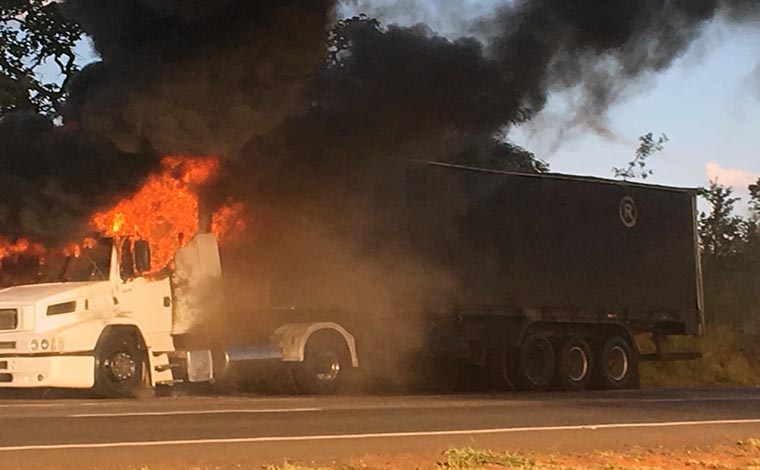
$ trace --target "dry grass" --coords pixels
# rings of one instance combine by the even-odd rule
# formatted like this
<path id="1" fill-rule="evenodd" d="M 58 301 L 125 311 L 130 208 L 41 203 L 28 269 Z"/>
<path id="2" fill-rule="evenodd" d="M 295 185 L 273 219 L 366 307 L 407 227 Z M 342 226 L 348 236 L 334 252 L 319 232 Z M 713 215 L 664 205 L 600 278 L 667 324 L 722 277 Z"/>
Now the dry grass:
<path id="1" fill-rule="evenodd" d="M 732 446 L 723 446 L 710 449 L 688 449 L 676 451 L 638 449 L 634 451 L 621 453 L 604 451 L 580 454 L 522 454 L 484 449 L 464 448 L 449 449 L 442 454 L 401 455 L 389 456 L 370 455 L 324 467 L 314 466 L 268 466 L 265 470 L 484 470 L 760 470 L 760 439 L 749 439 Z"/>
<path id="2" fill-rule="evenodd" d="M 677 387 L 697 385 L 750 385 L 760 383 L 760 338 L 756 333 L 742 332 L 728 326 L 720 325 L 711 325 L 703 338 L 675 337 L 670 348 L 675 351 L 701 351 L 704 357 L 700 360 L 663 363 L 643 363 L 641 367 L 642 383 L 647 386 L 668 387 Z M 638 344 L 644 353 L 653 350 L 651 343 L 642 338 Z"/>

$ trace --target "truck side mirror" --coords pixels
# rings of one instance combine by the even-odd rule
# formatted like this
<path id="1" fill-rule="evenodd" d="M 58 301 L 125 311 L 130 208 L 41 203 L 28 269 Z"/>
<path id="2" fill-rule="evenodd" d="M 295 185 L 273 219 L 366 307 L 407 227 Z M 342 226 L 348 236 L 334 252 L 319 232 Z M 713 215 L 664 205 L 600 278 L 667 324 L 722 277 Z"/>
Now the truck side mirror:
<path id="1" fill-rule="evenodd" d="M 149 272 L 151 268 L 151 258 L 150 247 L 147 241 L 143 240 L 138 240 L 134 242 L 134 255 L 135 267 L 138 272 L 141 273 Z"/>

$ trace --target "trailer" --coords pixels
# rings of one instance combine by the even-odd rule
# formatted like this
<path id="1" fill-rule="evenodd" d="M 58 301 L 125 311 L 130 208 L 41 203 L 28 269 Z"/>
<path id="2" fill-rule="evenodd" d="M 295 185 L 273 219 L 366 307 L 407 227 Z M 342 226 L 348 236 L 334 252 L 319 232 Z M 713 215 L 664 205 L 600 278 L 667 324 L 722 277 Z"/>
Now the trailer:
<path id="1" fill-rule="evenodd" d="M 207 312 L 217 308 L 225 288 L 220 251 L 213 234 L 200 233 L 176 253 L 173 269 L 150 274 L 150 240 L 102 239 L 77 257 L 46 265 L 57 277 L 36 274 L 32 283 L 0 289 L 0 389 L 48 387 L 91 389 L 106 397 L 134 397 L 152 389 L 220 381 L 232 371 L 281 379 L 305 394 L 330 394 L 341 389 L 353 369 L 370 369 L 381 362 L 375 356 L 393 357 L 406 331 L 416 329 L 415 361 L 422 364 L 431 357 L 456 357 L 474 365 L 489 386 L 499 388 L 581 390 L 585 388 L 618 389 L 638 387 L 638 365 L 641 360 L 691 359 L 694 355 L 665 352 L 666 339 L 673 335 L 701 335 L 704 325 L 695 190 L 553 174 L 521 174 L 418 161 L 410 166 L 405 187 L 393 192 L 396 206 L 409 209 L 411 217 L 399 219 L 397 234 L 456 277 L 459 287 L 446 302 L 434 302 L 432 290 L 423 310 L 398 312 L 391 318 L 359 316 L 352 312 L 288 304 L 286 285 L 279 303 L 249 316 L 258 320 L 239 330 L 227 344 L 192 333 Z M 658 348 L 655 354 L 640 355 L 635 338 L 642 333 L 651 336 Z M 445 227 L 445 235 L 431 237 L 430 221 Z"/>

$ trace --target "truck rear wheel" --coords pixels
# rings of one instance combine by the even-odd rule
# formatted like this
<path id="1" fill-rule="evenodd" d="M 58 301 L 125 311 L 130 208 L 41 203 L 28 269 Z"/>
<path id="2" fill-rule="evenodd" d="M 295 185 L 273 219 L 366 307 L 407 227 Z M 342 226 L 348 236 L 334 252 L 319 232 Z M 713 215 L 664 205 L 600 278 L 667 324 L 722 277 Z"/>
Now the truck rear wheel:
<path id="1" fill-rule="evenodd" d="M 563 390 L 570 391 L 579 391 L 585 389 L 589 384 L 592 378 L 593 366 L 593 359 L 591 347 L 585 340 L 579 337 L 571 337 L 560 343 L 561 347 L 557 353 L 557 361 L 556 382 L 558 387 Z"/>
<path id="2" fill-rule="evenodd" d="M 519 352 L 519 363 L 515 372 L 515 384 L 519 389 L 535 391 L 545 390 L 550 387 L 554 378 L 556 366 L 554 350 L 551 343 L 546 336 L 539 334 L 530 334 L 524 340 Z"/>
<path id="3" fill-rule="evenodd" d="M 346 370 L 348 366 L 348 358 L 344 340 L 340 337 L 329 334 L 316 333 L 308 340 L 304 353 L 304 361 L 295 365 L 293 369 L 293 378 L 297 389 L 300 393 L 314 395 L 327 395 L 336 393 L 341 387 L 345 380 Z"/>
<path id="4" fill-rule="evenodd" d="M 139 397 L 144 388 L 146 369 L 146 354 L 139 341 L 132 332 L 118 331 L 116 332 L 107 332 L 99 342 L 95 352 L 95 384 L 93 390 L 100 396 L 110 398 L 135 398 Z"/>
<path id="5" fill-rule="evenodd" d="M 516 389 L 510 374 L 514 359 L 514 354 L 510 354 L 508 348 L 495 348 L 488 352 L 486 367 L 487 378 L 489 386 L 500 391 L 512 391 Z"/>
<path id="6" fill-rule="evenodd" d="M 639 364 L 637 352 L 631 344 L 623 338 L 618 336 L 613 336 L 606 339 L 599 349 L 597 356 L 599 359 L 596 369 L 596 384 L 598 388 L 609 390 L 620 390 L 638 387 L 638 368 Z"/>

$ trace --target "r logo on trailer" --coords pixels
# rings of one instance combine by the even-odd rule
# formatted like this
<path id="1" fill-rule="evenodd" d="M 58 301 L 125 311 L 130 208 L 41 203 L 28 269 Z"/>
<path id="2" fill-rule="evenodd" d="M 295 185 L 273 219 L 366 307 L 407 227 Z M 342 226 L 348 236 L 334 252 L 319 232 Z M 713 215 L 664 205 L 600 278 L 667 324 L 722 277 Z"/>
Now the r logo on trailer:
<path id="1" fill-rule="evenodd" d="M 619 207 L 619 216 L 621 221 L 625 227 L 629 228 L 633 228 L 637 223 L 638 216 L 638 212 L 636 204 L 634 199 L 630 196 L 626 196 L 622 198 Z"/>

